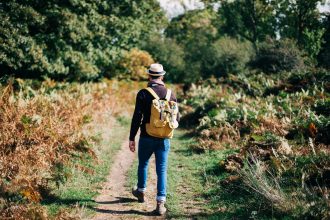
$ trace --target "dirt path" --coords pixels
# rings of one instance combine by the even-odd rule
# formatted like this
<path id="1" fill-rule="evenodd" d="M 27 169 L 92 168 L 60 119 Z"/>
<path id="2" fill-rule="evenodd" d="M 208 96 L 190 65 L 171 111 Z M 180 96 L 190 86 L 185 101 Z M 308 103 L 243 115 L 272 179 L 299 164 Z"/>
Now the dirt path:
<path id="1" fill-rule="evenodd" d="M 136 198 L 132 197 L 130 190 L 126 186 L 127 173 L 131 167 L 136 158 L 136 154 L 129 151 L 127 138 L 122 144 L 121 148 L 115 157 L 114 162 L 112 166 L 107 180 L 102 189 L 99 196 L 95 200 L 98 205 L 95 209 L 96 213 L 93 219 L 95 220 L 118 219 L 164 219 L 164 218 L 152 215 L 152 212 L 155 208 L 156 186 L 156 179 L 154 158 L 152 158 L 150 162 L 148 184 L 148 189 L 147 198 L 145 203 L 138 203 Z"/>

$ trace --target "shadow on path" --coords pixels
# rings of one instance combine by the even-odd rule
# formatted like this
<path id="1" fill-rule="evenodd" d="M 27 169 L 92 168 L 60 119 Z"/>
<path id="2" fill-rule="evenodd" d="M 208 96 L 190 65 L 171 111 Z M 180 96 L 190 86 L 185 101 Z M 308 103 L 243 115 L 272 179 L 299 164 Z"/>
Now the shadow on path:
<path id="1" fill-rule="evenodd" d="M 98 213 L 110 214 L 121 215 L 130 215 L 134 214 L 142 216 L 159 216 L 157 215 L 153 211 L 151 212 L 144 212 L 136 210 L 130 209 L 132 210 L 124 210 L 126 211 L 116 210 L 103 209 L 97 208 L 90 208 L 93 210 Z"/>
<path id="2" fill-rule="evenodd" d="M 55 198 L 54 196 L 54 198 L 44 201 L 43 204 L 48 204 L 46 205 L 52 204 L 56 204 L 71 205 L 86 203 L 92 203 L 104 205 L 118 204 L 122 204 L 135 203 L 138 201 L 135 199 L 124 197 L 115 197 L 115 200 L 111 201 L 100 201 L 98 202 L 94 200 L 76 199 L 65 199 Z M 115 210 L 98 208 L 93 205 L 89 204 L 87 205 L 85 204 L 85 208 L 95 211 L 97 213 L 111 214 L 118 215 L 130 215 L 151 216 L 158 216 L 154 211 L 150 212 L 146 212 L 130 209 L 132 210 Z"/>
<path id="3" fill-rule="evenodd" d="M 93 203 L 96 201 L 89 199 L 78 199 L 80 198 L 72 199 L 64 199 L 57 197 L 50 197 L 52 198 L 48 198 L 41 202 L 41 204 L 46 205 L 56 204 L 61 205 L 72 205 L 88 203 Z"/>
<path id="4" fill-rule="evenodd" d="M 98 201 L 100 202 L 95 201 L 95 203 L 100 204 L 113 204 L 128 203 L 137 202 L 137 200 L 135 199 L 124 197 L 116 197 L 117 200 L 111 201 Z"/>
<path id="5" fill-rule="evenodd" d="M 137 210 L 129 209 L 131 210 L 118 210 L 104 209 L 96 207 L 87 207 L 90 209 L 96 212 L 97 213 L 109 214 L 120 215 L 131 215 L 150 216 L 158 216 L 154 211 L 148 212 L 141 211 Z M 115 197 L 116 200 L 110 201 L 101 201 L 99 202 L 95 201 L 95 203 L 105 205 L 118 204 L 122 204 L 135 203 L 138 201 L 135 199 L 124 197 Z"/>

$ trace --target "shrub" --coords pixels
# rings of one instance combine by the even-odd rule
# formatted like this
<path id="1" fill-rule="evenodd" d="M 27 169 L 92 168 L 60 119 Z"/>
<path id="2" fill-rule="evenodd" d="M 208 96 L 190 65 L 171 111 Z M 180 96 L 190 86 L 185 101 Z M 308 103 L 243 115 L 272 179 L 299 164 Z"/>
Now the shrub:
<path id="1" fill-rule="evenodd" d="M 131 107 L 134 93 L 126 92 L 138 89 L 138 84 L 113 81 L 109 82 L 80 84 L 72 83 L 58 83 L 48 79 L 42 82 L 35 80 L 8 79 L 0 78 L 0 189 L 0 219 L 48 219 L 46 215 L 47 211 L 38 202 L 50 198 L 55 188 L 71 177 L 76 168 L 85 172 L 93 172 L 87 161 L 97 161 L 98 149 L 94 144 L 101 140 L 91 132 L 97 132 L 90 128 L 100 126 L 99 122 L 107 121 L 116 115 L 123 114 L 127 111 L 132 111 Z M 73 166 L 78 160 L 82 162 L 79 167 Z M 62 217 L 57 219 L 70 219 Z"/>
<path id="2" fill-rule="evenodd" d="M 154 61 L 150 54 L 148 52 L 140 50 L 136 48 L 134 48 L 127 52 L 126 51 L 122 60 L 119 65 L 120 65 L 120 73 L 119 77 L 122 78 L 129 78 L 135 80 L 146 79 L 147 77 L 146 71 L 148 66 L 150 66 L 150 64 L 154 63 Z"/>
<path id="3" fill-rule="evenodd" d="M 248 200 L 243 195 L 238 195 L 237 201 L 247 201 L 242 207 L 249 211 L 250 206 L 254 201 L 258 201 L 260 216 L 289 216 L 299 219 L 327 219 L 329 215 L 329 202 L 328 198 L 329 178 L 329 149 L 330 131 L 328 82 L 329 74 L 323 69 L 310 69 L 306 71 L 283 72 L 279 74 L 267 75 L 253 71 L 258 74 L 245 74 L 233 75 L 208 83 L 193 84 L 185 94 L 185 100 L 182 105 L 187 104 L 190 108 L 186 115 L 181 122 L 193 130 L 196 142 L 190 146 L 193 151 L 199 153 L 217 153 L 212 151 L 220 150 L 219 155 L 227 148 L 237 149 L 220 161 L 220 169 L 227 173 L 218 174 L 218 178 L 225 178 L 224 181 L 220 181 L 221 187 L 219 191 L 228 186 L 235 191 L 246 190 L 250 192 Z M 256 95 L 252 96 L 248 95 L 254 90 L 253 94 L 260 94 L 267 88 L 273 88 L 278 91 L 267 96 Z M 268 214 L 266 210 L 275 210 Z M 239 187 L 236 180 L 239 176 Z M 221 191 L 217 196 L 223 196 Z"/>
<path id="4" fill-rule="evenodd" d="M 299 50 L 294 41 L 289 39 L 285 39 L 278 41 L 269 38 L 268 40 L 260 44 L 256 57 L 251 66 L 258 68 L 267 73 L 278 73 L 282 71 L 286 71 L 299 70 L 303 69 L 305 67 L 304 62 L 303 52 Z"/>
<path id="5" fill-rule="evenodd" d="M 57 183 L 61 182 L 66 178 L 56 178 L 58 169 L 57 168 L 69 162 L 70 156 L 75 151 L 89 152 L 93 155 L 95 154 L 89 149 L 87 140 L 81 132 L 83 123 L 82 119 L 87 113 L 86 111 L 91 107 L 89 98 L 83 96 L 77 92 L 73 95 L 64 94 L 60 92 L 49 95 L 41 95 L 34 91 L 28 86 L 28 93 L 21 92 L 15 97 L 12 85 L 8 85 L 2 92 L 0 99 L 0 121 L 1 125 L 0 134 L 1 170 L 0 194 L 9 194 L 21 196 L 27 200 L 33 202 L 39 202 L 42 198 L 44 192 L 48 192 L 50 183 L 52 180 Z M 65 177 L 66 173 L 61 173 L 61 177 Z"/>
<path id="6" fill-rule="evenodd" d="M 330 46 L 328 46 L 324 48 L 322 52 L 321 52 L 319 56 L 320 64 L 325 67 L 325 68 L 330 69 Z"/>
<path id="7" fill-rule="evenodd" d="M 209 52 L 205 54 L 207 57 L 207 64 L 206 71 L 208 71 L 208 75 L 214 75 L 218 77 L 222 76 L 226 76 L 230 73 L 236 74 L 241 73 L 254 55 L 254 50 L 252 44 L 246 41 L 240 41 L 236 39 L 228 37 L 223 37 L 218 40 L 211 45 Z"/>
<path id="8" fill-rule="evenodd" d="M 319 114 L 330 117 L 330 99 L 326 99 L 324 100 L 320 100 L 316 101 L 315 106 L 314 104 L 313 110 L 317 113 L 315 114 Z"/>
<path id="9" fill-rule="evenodd" d="M 301 92 L 302 91 L 310 90 L 312 91 L 318 88 L 326 92 L 330 92 L 330 73 L 323 69 L 316 69 L 312 71 L 295 71 L 288 73 L 277 74 L 276 77 L 278 77 L 277 83 L 271 87 L 267 87 L 264 92 L 265 96 L 272 94 L 277 95 L 284 95 L 287 93 Z"/>

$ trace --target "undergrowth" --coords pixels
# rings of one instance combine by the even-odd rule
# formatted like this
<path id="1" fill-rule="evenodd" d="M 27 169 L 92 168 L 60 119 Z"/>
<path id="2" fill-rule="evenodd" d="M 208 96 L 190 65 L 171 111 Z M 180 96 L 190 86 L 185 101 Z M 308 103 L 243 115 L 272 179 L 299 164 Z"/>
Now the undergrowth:
<path id="1" fill-rule="evenodd" d="M 137 84 L 113 81 L 106 81 L 98 83 L 73 84 L 67 83 L 58 83 L 51 80 L 39 81 L 10 79 L 0 85 L 0 171 L 1 175 L 0 190 L 0 218 L 13 219 L 36 219 L 53 218 L 60 219 L 72 217 L 72 213 L 65 211 L 58 212 L 56 216 L 49 216 L 45 207 L 39 204 L 54 197 L 54 192 L 74 176 L 71 172 L 93 173 L 95 168 L 93 164 L 97 163 L 100 157 L 97 145 L 104 138 L 85 130 L 92 124 L 98 124 L 111 123 L 109 116 L 114 118 L 127 115 L 130 110 L 135 94 L 131 93 L 122 93 L 130 88 L 137 87 Z"/>
<path id="2" fill-rule="evenodd" d="M 224 192 L 229 190 L 236 201 L 243 200 L 249 198 L 246 202 L 235 208 L 230 206 L 238 212 L 243 211 L 245 217 L 250 216 L 251 207 L 254 207 L 253 218 L 283 217 L 297 219 L 327 219 L 330 215 L 329 188 L 330 184 L 329 179 L 330 162 L 329 157 L 329 132 L 330 120 L 328 112 L 330 95 L 329 73 L 323 70 L 314 70 L 306 72 L 283 73 L 279 75 L 266 75 L 262 73 L 254 73 L 244 75 L 232 76 L 220 80 L 216 79 L 210 79 L 199 84 L 193 84 L 182 97 L 183 111 L 182 125 L 189 128 L 193 128 L 193 134 L 196 138 L 196 143 L 190 145 L 191 150 L 198 154 L 205 154 L 210 151 L 220 151 L 231 149 L 236 151 L 218 162 L 219 174 L 208 174 L 219 176 L 218 183 L 207 195 L 221 199 Z M 228 209 L 223 209 L 223 213 L 228 213 Z M 254 208 L 257 202 L 258 208 Z"/>

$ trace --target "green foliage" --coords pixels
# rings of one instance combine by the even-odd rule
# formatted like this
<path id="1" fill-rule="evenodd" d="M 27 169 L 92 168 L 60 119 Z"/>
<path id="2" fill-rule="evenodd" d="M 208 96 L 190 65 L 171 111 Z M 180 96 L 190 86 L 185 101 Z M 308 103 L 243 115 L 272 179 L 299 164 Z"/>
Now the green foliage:
<path id="1" fill-rule="evenodd" d="M 217 37 L 217 30 L 215 24 L 215 19 L 216 17 L 214 11 L 207 9 L 202 10 L 197 10 L 191 11 L 172 20 L 170 24 L 165 31 L 165 35 L 169 38 L 175 39 L 176 43 L 184 49 L 185 72 L 182 72 L 184 80 L 184 82 L 191 82 L 196 81 L 203 77 L 210 77 L 206 73 L 207 59 L 207 55 L 210 51 L 211 44 Z"/>
<path id="2" fill-rule="evenodd" d="M 196 37 L 201 37 L 209 40 L 214 38 L 217 34 L 217 30 L 215 24 L 216 15 L 213 10 L 204 9 L 202 10 L 197 10 L 189 11 L 184 14 L 177 17 L 171 20 L 171 22 L 165 31 L 165 35 L 170 38 L 173 38 L 177 40 L 177 42 L 187 45 L 187 43 L 192 43 L 192 42 L 196 43 Z M 198 39 L 201 40 L 203 39 Z"/>
<path id="3" fill-rule="evenodd" d="M 314 112 L 315 110 L 316 114 L 318 114 L 326 116 L 330 116 L 330 99 L 327 99 L 323 100 L 319 100 L 315 103 L 314 108 Z"/>
<path id="4" fill-rule="evenodd" d="M 304 56 L 303 52 L 298 49 L 294 41 L 289 39 L 285 39 L 277 41 L 269 38 L 266 42 L 261 43 L 255 59 L 253 62 L 253 66 L 262 70 L 267 73 L 278 73 L 282 71 L 289 71 L 303 69 L 304 67 Z"/>
<path id="5" fill-rule="evenodd" d="M 311 31 L 307 29 L 305 29 L 303 33 L 304 41 L 304 47 L 306 51 L 310 56 L 313 60 L 315 60 L 321 49 L 322 42 L 322 38 L 325 31 L 323 29 L 315 30 Z"/>
<path id="6" fill-rule="evenodd" d="M 306 48 L 305 43 L 312 39 L 303 32 L 315 32 L 311 35 L 317 35 L 317 32 L 319 32 L 321 27 L 320 24 L 320 17 L 321 15 L 317 7 L 318 3 L 321 3 L 321 0 L 297 1 L 285 0 L 281 0 L 277 5 L 276 16 L 279 20 L 279 33 L 282 37 L 296 39 L 298 43 L 302 48 Z M 283 14 L 286 16 L 281 16 Z"/>
<path id="7" fill-rule="evenodd" d="M 249 0 L 237 0 L 233 1 L 225 0 L 220 0 L 221 5 L 218 12 L 219 16 L 219 23 L 218 27 L 221 33 L 227 34 L 234 37 L 241 37 L 247 39 L 255 44 L 264 41 L 268 36 L 273 38 L 278 37 L 285 38 L 289 38 L 297 41 L 300 48 L 303 49 L 314 59 L 319 52 L 322 41 L 323 32 L 321 22 L 321 14 L 316 6 L 323 1 L 319 0 L 303 1 L 280 0 L 276 1 L 259 0 L 255 1 Z M 208 3 L 215 1 L 204 1 Z"/>
<path id="8" fill-rule="evenodd" d="M 325 34 L 324 32 L 323 38 L 322 47 L 320 52 L 318 56 L 318 60 L 320 65 L 328 69 L 330 69 L 330 15 L 329 13 L 324 21 Z"/>
<path id="9" fill-rule="evenodd" d="M 222 76 L 226 76 L 230 73 L 235 74 L 242 72 L 246 66 L 254 56 L 254 50 L 251 44 L 247 41 L 241 41 L 228 37 L 222 37 L 211 45 L 209 52 L 205 54 L 207 57 L 207 66 L 205 67 L 210 75 L 214 75 L 218 77 Z"/>
<path id="10" fill-rule="evenodd" d="M 299 1 L 281 0 L 279 4 L 277 4 L 276 15 L 278 19 L 278 32 L 281 37 L 286 38 L 295 39 L 301 49 L 304 49 L 313 60 L 315 62 L 316 57 L 320 51 L 323 37 L 324 30 L 322 28 L 321 18 L 321 14 L 317 6 L 319 4 L 323 1 L 319 0 Z"/>
<path id="11" fill-rule="evenodd" d="M 218 12 L 219 14 L 220 23 L 219 27 L 220 33 L 224 33 L 234 37 L 242 37 L 254 43 L 265 40 L 266 37 L 269 36 L 275 37 L 276 33 L 276 19 L 273 14 L 274 9 L 274 5 L 271 1 L 261 0 L 238 0 L 234 1 L 222 0 L 221 2 L 221 6 Z"/>
<path id="12" fill-rule="evenodd" d="M 177 82 L 184 82 L 191 79 L 190 73 L 185 71 L 185 53 L 183 47 L 177 43 L 175 39 L 163 37 L 156 35 L 151 35 L 149 39 L 144 43 L 143 48 L 149 52 L 155 60 L 157 62 L 162 63 L 165 68 L 167 72 L 165 77 L 170 81 Z"/>
<path id="13" fill-rule="evenodd" d="M 175 53 L 172 55 L 176 61 L 171 63 L 178 63 L 182 64 L 182 57 L 184 56 L 185 65 L 179 65 L 182 70 L 185 66 L 185 71 L 178 72 L 182 77 L 176 79 L 186 82 L 190 82 L 195 81 L 201 78 L 207 78 L 213 75 L 218 77 L 223 76 L 227 76 L 228 73 L 237 73 L 242 71 L 250 60 L 254 53 L 252 46 L 248 41 L 241 41 L 228 37 L 223 37 L 219 38 L 217 28 L 216 14 L 210 9 L 192 11 L 173 19 L 165 32 L 167 38 L 163 41 L 168 44 L 168 48 L 172 49 L 176 52 L 175 48 L 179 48 L 184 51 L 181 53 Z M 158 50 L 153 47 L 155 57 L 160 56 L 161 55 L 157 55 Z M 175 68 L 173 69 L 177 70 L 180 68 Z M 149 50 L 152 54 L 152 50 Z"/>
<path id="14" fill-rule="evenodd" d="M 37 0 L 30 1 L 16 0 L 1 3 L 0 12 L 1 19 L 0 24 L 0 49 L 1 53 L 0 62 L 2 73 L 13 74 L 23 77 L 40 77 L 47 76 L 55 79 L 84 80 L 93 80 L 105 76 L 111 76 L 122 50 L 127 50 L 139 43 L 150 33 L 159 31 L 164 23 L 164 15 L 159 6 L 154 0 L 142 1 L 95 1 L 91 2 L 86 0 L 80 1 L 73 0 L 67 1 L 54 1 L 48 2 Z"/>
<path id="15" fill-rule="evenodd" d="M 258 73 L 233 76 L 213 81 L 213 85 L 208 82 L 191 88 L 186 94 L 186 103 L 192 108 L 187 116 L 182 117 L 182 122 L 190 126 L 196 139 L 196 143 L 190 145 L 192 151 L 207 157 L 211 152 L 215 154 L 222 152 L 226 149 L 238 150 L 219 162 L 217 168 L 220 172 L 206 174 L 206 179 L 218 178 L 208 195 L 215 197 L 218 202 L 216 208 L 222 207 L 222 202 L 227 188 L 230 192 L 229 196 L 236 191 L 235 198 L 229 201 L 229 206 L 243 199 L 242 208 L 248 211 L 255 201 L 259 201 L 258 216 L 262 219 L 274 218 L 274 216 L 291 216 L 295 219 L 326 219 L 329 215 L 329 201 L 327 197 L 327 189 L 329 185 L 329 142 L 330 138 L 329 99 L 328 84 L 330 80 L 328 72 L 324 70 L 310 70 L 308 71 L 286 72 L 270 75 Z M 279 92 L 261 96 L 268 88 L 277 88 Z M 237 217 L 239 208 L 235 207 L 234 212 Z M 260 95 L 251 95 L 250 91 L 258 91 L 252 93 Z M 268 212 L 272 208 L 272 213 Z"/>

